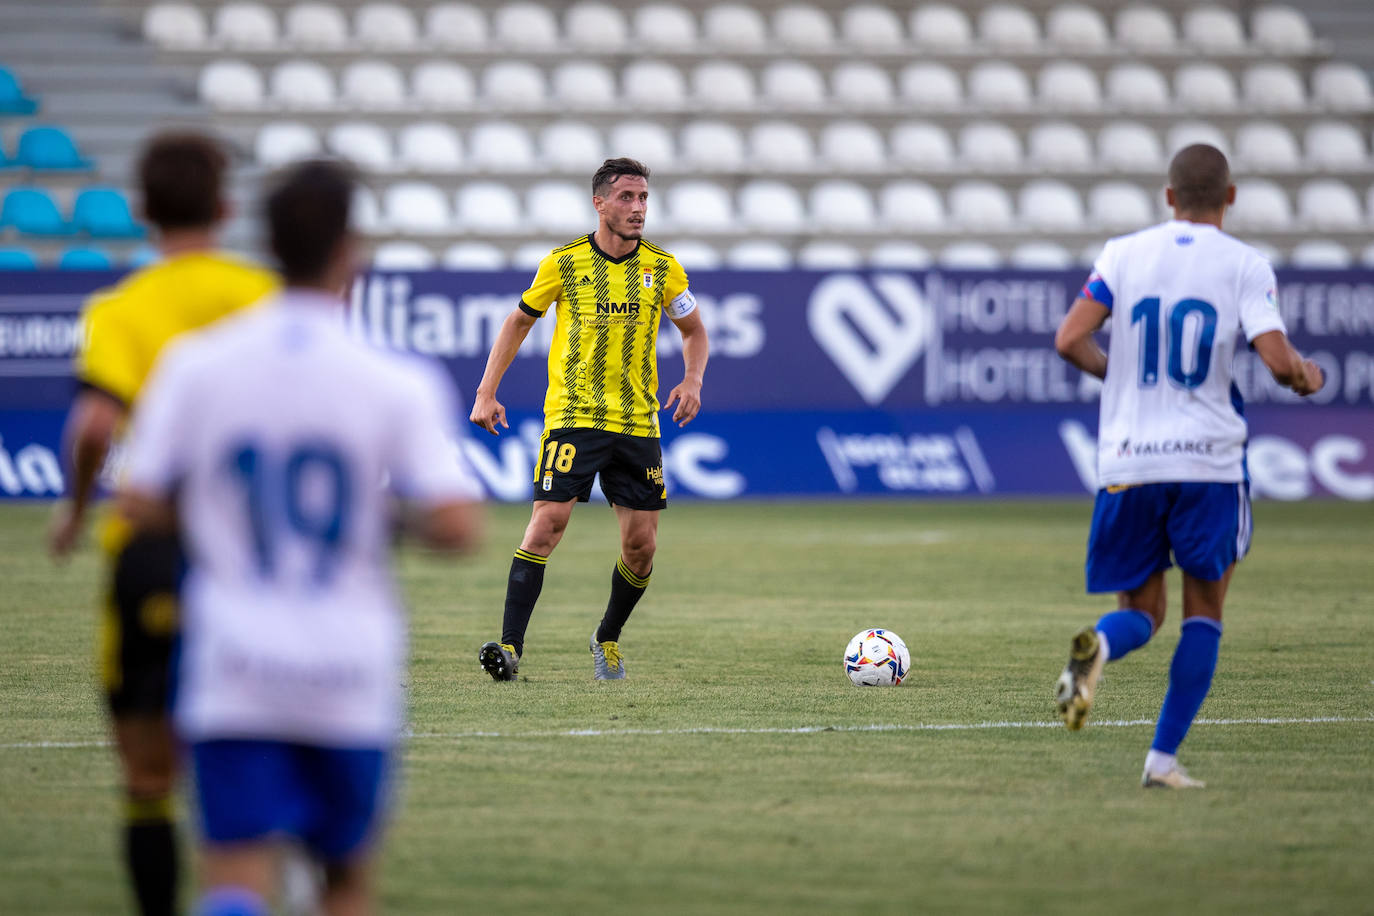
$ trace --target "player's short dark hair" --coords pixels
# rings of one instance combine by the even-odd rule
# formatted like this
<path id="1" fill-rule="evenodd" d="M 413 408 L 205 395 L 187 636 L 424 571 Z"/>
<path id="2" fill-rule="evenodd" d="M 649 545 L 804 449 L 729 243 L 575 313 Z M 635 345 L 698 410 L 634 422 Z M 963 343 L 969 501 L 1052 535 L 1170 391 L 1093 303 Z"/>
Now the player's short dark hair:
<path id="1" fill-rule="evenodd" d="M 266 201 L 266 214 L 270 249 L 276 258 L 284 278 L 291 285 L 307 284 L 320 279 L 350 231 L 350 214 L 356 181 L 353 169 L 337 161 L 311 160 L 292 166 L 276 179 Z"/>
<path id="2" fill-rule="evenodd" d="M 594 196 L 605 196 L 604 191 L 619 178 L 625 176 L 641 177 L 647 180 L 650 176 L 650 171 L 648 167 L 639 161 L 627 158 L 606 159 L 592 178 L 592 188 Z"/>
<path id="3" fill-rule="evenodd" d="M 144 216 L 160 230 L 195 229 L 213 226 L 223 214 L 224 178 L 229 158 L 215 138 L 200 133 L 180 131 L 159 134 L 151 139 L 141 152 L 137 165 L 137 176 L 143 199 Z"/>
<path id="4" fill-rule="evenodd" d="M 1223 153 L 1215 147 L 1205 144 L 1193 144 L 1179 151 L 1170 163 L 1168 174 L 1169 186 L 1173 190 L 1176 207 L 1182 211 L 1204 212 L 1219 210 L 1226 204 L 1231 180 L 1228 161 Z"/>

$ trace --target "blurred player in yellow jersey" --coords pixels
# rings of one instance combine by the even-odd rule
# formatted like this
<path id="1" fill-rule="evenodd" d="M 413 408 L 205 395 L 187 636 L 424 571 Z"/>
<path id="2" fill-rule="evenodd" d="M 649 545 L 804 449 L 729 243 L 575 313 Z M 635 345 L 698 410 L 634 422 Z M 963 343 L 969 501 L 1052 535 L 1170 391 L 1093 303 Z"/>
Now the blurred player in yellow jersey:
<path id="1" fill-rule="evenodd" d="M 683 338 L 684 380 L 670 391 L 665 407 L 675 407 L 672 420 L 683 426 L 697 415 L 709 349 L 707 334 L 684 270 L 672 255 L 642 239 L 648 199 L 648 168 L 632 159 L 607 159 L 592 178 L 593 203 L 599 216 L 596 231 L 554 250 L 541 261 L 532 284 L 500 329 L 475 397 L 470 420 L 493 434 L 506 423 L 505 409 L 496 398 L 498 385 L 533 323 L 553 308 L 558 316 L 549 357 L 544 431 L 534 477 L 532 516 L 510 570 L 501 639 L 481 646 L 478 660 L 495 681 L 515 681 L 529 620 L 541 590 L 545 564 L 564 534 L 575 502 L 588 500 L 596 476 L 617 515 L 621 534 L 620 556 L 612 574 L 610 598 L 604 616 L 588 642 L 596 680 L 624 679 L 625 669 L 618 642 L 622 628 L 647 587 L 653 565 L 659 511 L 668 505 L 659 435 L 656 344 L 661 315 L 670 318 Z"/>
<path id="2" fill-rule="evenodd" d="M 274 274 L 215 250 L 217 231 L 229 212 L 223 188 L 227 159 L 217 142 L 195 133 L 158 135 L 144 150 L 137 166 L 144 217 L 157 230 L 160 261 L 91 296 L 83 315 L 83 340 L 74 365 L 79 386 L 64 432 L 64 449 L 70 455 L 69 498 L 57 507 L 50 533 L 50 550 L 59 560 L 71 551 L 82 531 L 100 472 L 162 348 L 177 335 L 206 325 L 262 299 L 278 287 Z M 100 667 L 126 790 L 124 852 L 139 909 L 146 916 L 175 913 L 178 866 L 171 800 L 178 758 L 168 715 L 170 659 L 177 624 L 176 591 L 181 562 L 179 547 L 171 537 L 131 536 L 128 527 L 112 515 L 104 519 L 98 539 L 109 569 L 102 601 Z"/>

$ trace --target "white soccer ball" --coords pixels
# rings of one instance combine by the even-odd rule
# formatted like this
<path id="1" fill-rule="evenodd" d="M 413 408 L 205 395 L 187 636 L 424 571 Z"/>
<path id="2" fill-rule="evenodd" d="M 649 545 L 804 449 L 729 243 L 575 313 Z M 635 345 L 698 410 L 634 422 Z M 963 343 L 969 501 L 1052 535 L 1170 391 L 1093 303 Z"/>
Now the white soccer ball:
<path id="1" fill-rule="evenodd" d="M 907 645 L 895 632 L 882 629 L 866 629 L 853 636 L 846 649 L 844 656 L 845 671 L 852 683 L 858 686 L 896 686 L 900 684 L 910 668 L 910 655 Z"/>

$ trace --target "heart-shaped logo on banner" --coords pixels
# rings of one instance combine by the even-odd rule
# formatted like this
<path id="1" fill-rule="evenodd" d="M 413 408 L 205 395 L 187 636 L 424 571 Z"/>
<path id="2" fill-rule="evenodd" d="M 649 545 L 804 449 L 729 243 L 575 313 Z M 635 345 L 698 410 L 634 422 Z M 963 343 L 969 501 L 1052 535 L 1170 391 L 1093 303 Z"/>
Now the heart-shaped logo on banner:
<path id="1" fill-rule="evenodd" d="M 827 277 L 814 289 L 808 304 L 808 325 L 813 337 L 869 405 L 876 405 L 882 402 L 923 353 L 937 331 L 932 310 L 910 278 L 902 275 L 875 275 L 871 285 L 858 275 L 838 274 Z"/>

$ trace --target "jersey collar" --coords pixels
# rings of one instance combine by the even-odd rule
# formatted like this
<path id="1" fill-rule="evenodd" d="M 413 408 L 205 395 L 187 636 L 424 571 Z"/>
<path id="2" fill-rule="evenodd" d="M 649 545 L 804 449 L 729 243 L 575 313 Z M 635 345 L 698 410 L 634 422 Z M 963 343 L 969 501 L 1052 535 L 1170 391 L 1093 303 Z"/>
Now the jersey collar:
<path id="1" fill-rule="evenodd" d="M 630 250 L 627 254 L 619 258 L 615 258 L 610 256 L 600 249 L 596 242 L 594 233 L 589 233 L 587 237 L 590 245 L 594 252 L 602 258 L 613 264 L 622 264 L 637 254 L 642 240 L 636 240 L 635 247 Z"/>

